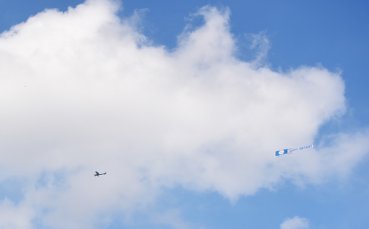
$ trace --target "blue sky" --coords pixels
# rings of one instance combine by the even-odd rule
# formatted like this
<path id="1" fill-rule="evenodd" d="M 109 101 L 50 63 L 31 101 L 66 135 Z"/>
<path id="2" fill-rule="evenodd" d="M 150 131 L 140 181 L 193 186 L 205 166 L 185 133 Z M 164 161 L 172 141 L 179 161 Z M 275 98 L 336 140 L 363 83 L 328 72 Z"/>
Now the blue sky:
<path id="1" fill-rule="evenodd" d="M 321 118 L 316 127 L 319 131 L 310 135 L 295 130 L 302 138 L 287 137 L 283 140 L 290 139 L 294 142 L 310 139 L 320 143 L 333 135 L 343 133 L 349 136 L 364 132 L 369 125 L 368 91 L 369 29 L 369 3 L 363 0 L 321 1 L 286 0 L 278 1 L 265 0 L 259 1 L 242 1 L 238 0 L 222 1 L 125 1 L 117 13 L 122 20 L 129 18 L 137 11 L 142 13 L 137 31 L 145 35 L 150 41 L 148 46 L 156 47 L 161 46 L 170 53 L 180 48 L 177 42 L 186 25 L 192 24 L 195 30 L 204 24 L 204 20 L 199 16 L 192 16 L 202 7 L 206 5 L 214 6 L 222 12 L 229 10 L 229 31 L 237 45 L 235 59 L 249 63 L 261 51 L 250 48 L 252 35 L 258 34 L 269 41 L 268 52 L 261 65 L 274 72 L 286 73 L 302 66 L 312 67 L 317 66 L 328 71 L 330 77 L 339 72 L 345 87 L 346 112 L 337 117 L 334 112 L 339 112 L 340 106 L 334 107 L 328 118 Z M 156 197 L 145 202 L 147 194 L 142 200 L 144 207 L 129 207 L 121 209 L 113 204 L 103 211 L 103 216 L 106 221 L 98 222 L 106 228 L 128 228 L 132 229 L 151 228 L 270 228 L 295 229 L 312 228 L 316 229 L 335 228 L 339 229 L 358 228 L 366 228 L 369 222 L 366 212 L 369 212 L 369 189 L 368 148 L 363 147 L 363 152 L 343 176 L 333 168 L 322 178 L 316 175 L 299 171 L 292 178 L 280 179 L 264 185 L 256 185 L 255 191 L 248 191 L 248 179 L 252 180 L 253 173 L 237 173 L 239 182 L 247 185 L 230 191 L 222 184 L 206 178 L 204 187 L 200 184 L 202 180 L 180 178 L 179 182 L 169 174 L 158 178 L 154 175 L 148 176 L 149 184 L 143 187 L 155 189 Z M 0 2 L 0 30 L 5 31 L 47 8 L 56 8 L 64 12 L 69 6 L 74 7 L 84 1 L 53 1 L 49 0 L 28 2 L 15 0 Z M 37 188 L 32 189 L 32 180 L 42 180 L 41 172 L 34 172 L 34 178 L 23 176 L 21 171 L 1 178 L 0 189 L 0 199 L 17 202 L 37 194 Z M 64 184 L 58 172 L 66 168 L 66 172 L 62 172 L 67 178 L 71 174 L 83 175 L 87 164 L 70 166 L 65 163 L 63 166 L 47 167 L 39 170 L 32 167 L 29 171 L 50 171 L 50 180 L 46 179 L 48 188 L 41 192 L 53 190 L 59 195 L 54 189 L 67 188 L 77 181 Z M 35 204 L 28 206 L 25 200 L 25 208 L 34 210 L 32 222 L 37 222 L 44 217 L 38 215 L 41 210 L 56 207 L 49 205 L 39 206 Z M 281 226 L 284 221 L 294 218 L 309 222 L 301 226 Z M 205 150 L 215 152 L 224 144 L 212 141 L 211 146 Z M 46 221 L 41 223 L 33 228 L 53 227 L 52 217 Z M 114 141 L 106 141 L 101 147 L 106 149 L 116 150 Z M 20 187 L 27 190 L 18 197 L 13 190 Z M 225 149 L 248 149 L 237 145 L 226 145 Z M 100 165 L 104 169 L 108 166 L 109 159 L 102 164 L 91 161 L 91 165 Z M 51 142 L 48 147 L 62 151 L 70 146 L 54 147 Z M 362 145 L 369 141 L 367 134 L 362 134 Z M 141 137 L 148 141 L 143 144 L 157 146 L 145 137 Z M 109 183 L 108 187 L 121 190 L 118 186 Z M 59 107 L 66 107 L 63 103 L 53 102 Z M 16 141 L 18 135 L 11 135 L 10 139 Z M 63 144 L 76 144 L 68 139 Z M 124 196 L 126 191 L 116 191 L 120 195 Z M 276 172 L 288 173 L 288 169 Z M 295 154 L 293 160 L 300 161 Z M 1 149 L 11 149 L 5 145 Z M 4 210 L 0 214 L 6 214 L 6 206 Z M 326 106 L 332 106 L 329 100 Z M 265 138 L 269 138 L 270 134 L 265 134 Z M 22 187 L 23 179 L 27 180 Z M 331 152 L 323 150 L 319 153 Z M 35 152 L 40 149 L 35 146 Z M 322 148 L 326 147 L 324 142 Z M 72 192 L 67 194 L 73 196 Z"/>

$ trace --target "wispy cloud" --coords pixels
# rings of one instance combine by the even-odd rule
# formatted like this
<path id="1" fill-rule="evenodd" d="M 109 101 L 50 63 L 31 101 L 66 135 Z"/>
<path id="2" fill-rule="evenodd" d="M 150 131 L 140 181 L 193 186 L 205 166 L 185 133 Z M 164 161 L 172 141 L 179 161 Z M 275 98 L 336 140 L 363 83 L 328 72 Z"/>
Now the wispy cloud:
<path id="1" fill-rule="evenodd" d="M 286 219 L 280 226 L 280 229 L 309 229 L 309 221 L 307 219 L 296 216 L 295 217 Z"/>
<path id="2" fill-rule="evenodd" d="M 171 209 L 169 210 L 164 211 L 166 212 L 161 212 L 155 216 L 154 217 L 153 221 L 161 225 L 166 225 L 174 229 L 188 229 L 201 228 L 192 225 L 184 220 L 181 214 L 180 210 L 176 209 Z"/>
<path id="3" fill-rule="evenodd" d="M 27 229 L 32 228 L 32 220 L 34 216 L 33 210 L 30 207 L 23 203 L 18 205 L 9 200 L 5 199 L 1 201 L 0 206 L 0 227 L 3 228 L 22 228 Z"/>
<path id="4" fill-rule="evenodd" d="M 65 12 L 47 9 L 0 35 L 0 121 L 2 125 L 0 148 L 2 158 L 0 165 L 3 171 L 0 182 L 15 178 L 24 181 L 21 204 L 28 212 L 24 215 L 52 228 L 92 228 L 100 223 L 103 217 L 95 217 L 143 209 L 150 205 L 163 187 L 172 187 L 177 185 L 197 191 L 213 190 L 233 200 L 242 195 L 250 195 L 265 187 L 272 187 L 283 179 L 291 179 L 297 182 L 310 182 L 339 171 L 349 171 L 367 152 L 367 133 L 345 135 L 339 134 L 334 144 L 308 153 L 277 160 L 273 155 L 275 148 L 312 143 L 321 125 L 345 109 L 344 84 L 339 74 L 320 67 L 303 67 L 286 72 L 280 72 L 237 59 L 235 41 L 229 30 L 229 13 L 209 6 L 198 11 L 205 21 L 202 26 L 183 33 L 174 51 L 167 51 L 164 47 L 150 45 L 149 39 L 138 31 L 131 19 L 121 19 L 115 14 L 119 6 L 108 0 L 91 0 Z M 106 170 L 109 175 L 97 179 L 91 174 L 97 169 Z M 351 154 L 342 154 L 350 146 Z"/>

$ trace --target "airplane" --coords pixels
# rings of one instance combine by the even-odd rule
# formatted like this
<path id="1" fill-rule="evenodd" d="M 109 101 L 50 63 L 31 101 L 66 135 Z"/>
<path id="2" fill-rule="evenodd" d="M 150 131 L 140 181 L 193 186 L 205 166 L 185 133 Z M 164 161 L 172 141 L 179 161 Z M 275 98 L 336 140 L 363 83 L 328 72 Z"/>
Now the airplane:
<path id="1" fill-rule="evenodd" d="M 98 176 L 97 177 L 101 175 L 106 175 L 107 173 L 106 172 L 102 173 L 100 173 L 97 171 L 96 170 L 94 176 Z"/>

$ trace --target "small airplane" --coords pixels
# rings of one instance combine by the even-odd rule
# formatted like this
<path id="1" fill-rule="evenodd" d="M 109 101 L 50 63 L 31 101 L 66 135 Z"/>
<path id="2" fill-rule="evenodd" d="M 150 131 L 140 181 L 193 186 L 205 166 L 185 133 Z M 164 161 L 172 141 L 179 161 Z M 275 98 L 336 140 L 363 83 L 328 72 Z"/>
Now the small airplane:
<path id="1" fill-rule="evenodd" d="M 94 176 L 98 176 L 97 177 L 102 175 L 106 175 L 108 173 L 104 172 L 105 173 L 100 173 L 97 171 L 96 170 Z"/>

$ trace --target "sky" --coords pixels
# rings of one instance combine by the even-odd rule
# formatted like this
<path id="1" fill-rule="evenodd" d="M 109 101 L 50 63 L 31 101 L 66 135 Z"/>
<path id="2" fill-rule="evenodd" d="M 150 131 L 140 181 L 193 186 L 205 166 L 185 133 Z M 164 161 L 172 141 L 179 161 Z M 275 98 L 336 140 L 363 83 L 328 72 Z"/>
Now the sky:
<path id="1" fill-rule="evenodd" d="M 321 1 L 316 0 L 246 1 L 185 1 L 39 0 L 35 1 L 3 0 L 0 4 L 0 170 L 0 228 L 40 229 L 82 228 L 132 229 L 155 228 L 173 229 L 268 228 L 287 229 L 366 228 L 369 196 L 369 109 L 367 105 L 368 92 L 369 29 L 369 3 L 363 0 Z M 275 157 L 275 150 L 311 145 L 315 148 L 298 151 L 282 157 Z M 94 171 L 107 172 L 106 176 L 94 177 Z"/>

